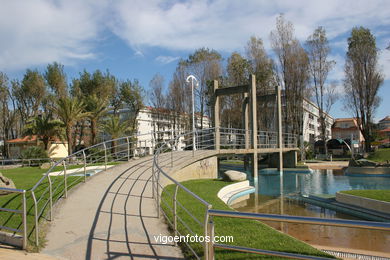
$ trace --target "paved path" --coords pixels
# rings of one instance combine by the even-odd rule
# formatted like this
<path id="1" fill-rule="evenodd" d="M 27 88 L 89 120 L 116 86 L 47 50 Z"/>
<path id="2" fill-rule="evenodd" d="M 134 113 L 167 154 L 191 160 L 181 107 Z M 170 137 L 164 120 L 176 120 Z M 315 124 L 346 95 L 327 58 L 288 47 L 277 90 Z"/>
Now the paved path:
<path id="1" fill-rule="evenodd" d="M 153 236 L 164 235 L 169 235 L 167 227 L 162 218 L 158 219 L 154 200 L 152 199 L 151 180 L 152 157 L 147 157 L 122 164 L 88 179 L 87 184 L 81 185 L 69 194 L 68 198 L 62 200 L 54 215 L 54 219 L 47 234 L 47 245 L 42 253 L 65 259 L 149 259 L 182 259 L 183 256 L 180 249 L 172 245 L 157 244 Z"/>

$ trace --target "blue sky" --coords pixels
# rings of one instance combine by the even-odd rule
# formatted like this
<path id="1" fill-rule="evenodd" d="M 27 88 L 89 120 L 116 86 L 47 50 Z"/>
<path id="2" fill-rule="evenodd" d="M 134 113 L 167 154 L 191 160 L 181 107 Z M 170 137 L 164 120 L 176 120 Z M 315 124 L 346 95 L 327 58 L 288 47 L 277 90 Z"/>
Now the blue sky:
<path id="1" fill-rule="evenodd" d="M 303 43 L 316 27 L 322 26 L 326 29 L 332 50 L 331 57 L 337 64 L 329 76 L 329 81 L 336 81 L 339 87 L 338 92 L 342 94 L 342 82 L 344 75 L 344 59 L 347 46 L 347 39 L 353 26 L 363 26 L 369 28 L 375 36 L 380 53 L 379 65 L 385 77 L 385 81 L 379 93 L 383 100 L 374 118 L 380 119 L 390 114 L 390 51 L 384 49 L 390 42 L 390 1 L 331 0 L 325 1 L 308 0 L 284 1 L 279 0 L 275 1 L 248 0 L 244 2 L 232 0 L 163 1 L 157 0 L 117 0 L 113 1 L 87 0 L 82 1 L 36 0 L 14 1 L 0 0 L 0 70 L 8 74 L 9 78 L 21 78 L 27 68 L 36 68 L 43 71 L 47 64 L 56 61 L 64 64 L 69 81 L 85 68 L 89 71 L 97 69 L 109 71 L 121 79 L 138 79 L 147 90 L 150 79 L 157 73 L 164 76 L 166 86 L 170 80 L 179 58 L 185 58 L 197 48 L 208 47 L 219 51 L 225 59 L 234 51 L 244 54 L 244 46 L 252 35 L 262 38 L 268 53 L 272 55 L 269 38 L 270 31 L 275 28 L 275 19 L 281 13 L 294 24 L 296 37 Z M 334 117 L 348 117 L 341 100 L 336 103 L 331 112 Z"/>

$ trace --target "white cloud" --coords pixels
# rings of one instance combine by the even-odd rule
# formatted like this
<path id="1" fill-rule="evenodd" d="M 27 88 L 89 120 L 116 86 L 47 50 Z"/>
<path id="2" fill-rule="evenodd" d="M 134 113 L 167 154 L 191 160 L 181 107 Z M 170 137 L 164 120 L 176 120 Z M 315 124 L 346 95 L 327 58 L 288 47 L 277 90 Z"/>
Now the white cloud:
<path id="1" fill-rule="evenodd" d="M 157 56 L 155 60 L 163 64 L 167 64 L 177 60 L 181 57 L 165 56 Z"/>
<path id="2" fill-rule="evenodd" d="M 143 57 L 144 57 L 143 51 L 142 53 L 140 50 L 136 50 L 134 53 L 134 56 Z"/>
<path id="3" fill-rule="evenodd" d="M 268 46 L 269 33 L 275 26 L 275 18 L 280 13 L 285 13 L 286 19 L 293 22 L 297 37 L 301 40 L 305 40 L 313 31 L 316 27 L 321 25 L 325 27 L 331 39 L 350 31 L 352 27 L 360 25 L 368 27 L 377 26 L 379 20 L 382 25 L 389 24 L 390 20 L 388 13 L 390 2 L 383 0 L 372 1 L 360 0 L 348 0 L 344 1 L 332 0 L 320 2 L 299 0 L 295 1 L 260 1 L 254 0 L 245 2 L 220 0 L 210 1 L 204 0 L 180 1 L 176 2 L 172 1 L 167 4 L 161 0 L 153 0 L 147 1 L 137 0 L 133 1 L 119 0 L 112 5 L 117 16 L 110 24 L 111 29 L 131 46 L 155 46 L 172 49 L 190 50 L 205 46 L 219 50 L 232 51 L 243 46 L 250 36 L 254 34 L 263 38 Z"/>
<path id="4" fill-rule="evenodd" d="M 59 61 L 65 63 L 70 63 L 75 60 L 91 59 L 96 56 L 93 52 L 93 42 L 97 39 L 99 31 L 99 25 L 98 21 L 102 14 L 98 11 L 102 8 L 101 4 L 91 1 L 58 1 L 31 0 L 27 1 L 2 1 L 0 11 L 0 69 L 19 69 L 27 66 L 43 64 L 55 61 Z"/>

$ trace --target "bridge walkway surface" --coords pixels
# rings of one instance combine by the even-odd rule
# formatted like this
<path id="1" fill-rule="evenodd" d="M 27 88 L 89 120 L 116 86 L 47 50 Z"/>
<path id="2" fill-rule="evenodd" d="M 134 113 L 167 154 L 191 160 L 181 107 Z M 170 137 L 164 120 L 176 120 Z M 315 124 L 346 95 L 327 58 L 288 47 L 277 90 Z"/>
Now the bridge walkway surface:
<path id="1" fill-rule="evenodd" d="M 157 212 L 154 199 L 152 197 L 152 169 L 153 157 L 149 156 L 122 164 L 104 171 L 89 179 L 86 184 L 81 185 L 70 192 L 67 199 L 63 199 L 56 209 L 53 220 L 47 234 L 47 244 L 42 253 L 60 258 L 73 259 L 184 259 L 180 249 L 171 244 L 156 243 L 154 236 L 169 235 L 168 227 L 162 218 L 157 218 Z M 162 159 L 169 155 L 162 155 Z"/>

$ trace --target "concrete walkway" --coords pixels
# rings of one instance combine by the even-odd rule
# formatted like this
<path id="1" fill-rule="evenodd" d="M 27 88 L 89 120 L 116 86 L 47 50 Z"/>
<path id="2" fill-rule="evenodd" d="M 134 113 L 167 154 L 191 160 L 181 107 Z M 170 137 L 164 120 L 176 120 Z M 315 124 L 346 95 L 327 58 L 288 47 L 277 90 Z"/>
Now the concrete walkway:
<path id="1" fill-rule="evenodd" d="M 42 253 L 64 259 L 184 259 L 181 250 L 173 245 L 158 244 L 153 236 L 169 235 L 167 225 L 162 218 L 158 219 L 154 200 L 152 199 L 151 178 L 152 157 L 147 157 L 116 166 L 91 178 L 84 184 L 72 190 L 67 199 L 63 199 L 58 206 L 46 238 L 48 242 Z"/>

